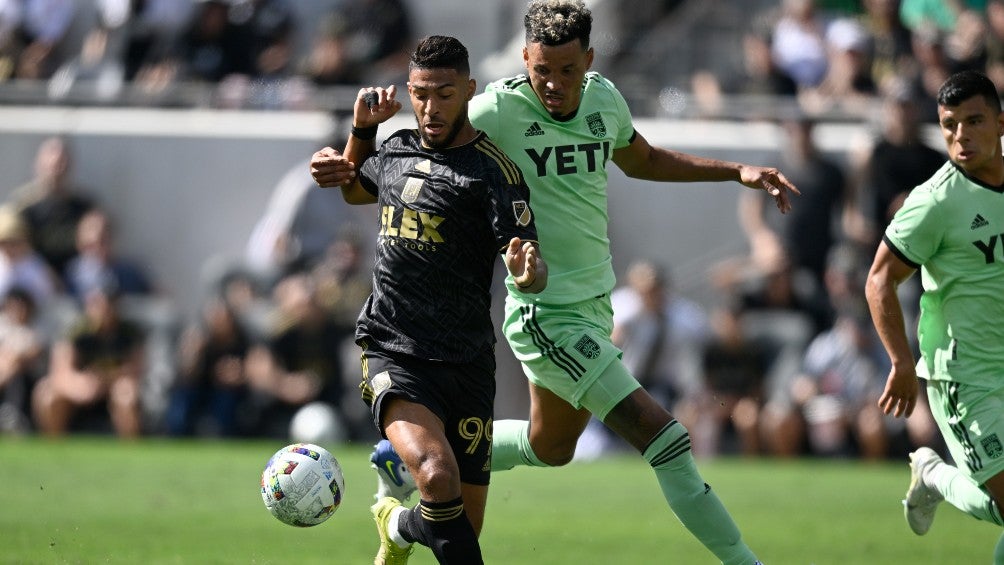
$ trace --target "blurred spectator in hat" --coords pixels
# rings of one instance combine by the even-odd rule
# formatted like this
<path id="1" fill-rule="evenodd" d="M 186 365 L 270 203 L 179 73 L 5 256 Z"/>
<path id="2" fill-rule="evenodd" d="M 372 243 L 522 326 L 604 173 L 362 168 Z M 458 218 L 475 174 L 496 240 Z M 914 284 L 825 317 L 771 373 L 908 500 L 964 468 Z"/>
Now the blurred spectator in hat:
<path id="1" fill-rule="evenodd" d="M 0 206 L 0 298 L 13 288 L 19 288 L 29 293 L 38 308 L 44 308 L 57 296 L 59 289 L 57 276 L 42 257 L 32 246 L 29 236 L 28 226 L 11 205 Z"/>
<path id="2" fill-rule="evenodd" d="M 810 114 L 822 114 L 833 109 L 838 109 L 853 115 L 862 115 L 870 107 L 876 88 L 871 71 L 871 39 L 862 25 L 852 18 L 840 18 L 827 25 L 825 36 L 828 62 L 825 76 L 818 86 L 805 89 L 800 98 L 803 106 Z"/>

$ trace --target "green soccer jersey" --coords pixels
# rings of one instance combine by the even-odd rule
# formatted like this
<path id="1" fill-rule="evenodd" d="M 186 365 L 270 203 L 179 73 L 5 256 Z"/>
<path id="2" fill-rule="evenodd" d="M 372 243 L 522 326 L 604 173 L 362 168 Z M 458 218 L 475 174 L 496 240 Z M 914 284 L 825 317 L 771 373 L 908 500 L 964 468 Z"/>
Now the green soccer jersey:
<path id="1" fill-rule="evenodd" d="M 567 304 L 592 298 L 610 291 L 615 283 L 608 236 L 607 183 L 606 166 L 614 150 L 628 145 L 633 138 L 634 131 L 627 103 L 611 82 L 592 71 L 585 76 L 580 107 L 571 119 L 559 121 L 548 114 L 533 92 L 528 78 L 522 75 L 489 83 L 485 92 L 474 97 L 469 106 L 470 118 L 475 127 L 486 132 L 495 144 L 520 166 L 531 191 L 531 205 L 537 219 L 538 238 L 549 269 L 547 289 L 531 299 L 549 304 Z M 506 280 L 511 294 L 516 294 L 510 275 Z"/>
<path id="2" fill-rule="evenodd" d="M 969 177 L 949 161 L 929 180 L 913 190 L 886 230 L 884 240 L 899 257 L 921 271 L 923 289 L 918 333 L 921 355 L 917 368 L 919 376 L 930 379 L 954 381 L 995 388 L 1004 384 L 1004 278 L 1004 187 L 991 187 Z"/>

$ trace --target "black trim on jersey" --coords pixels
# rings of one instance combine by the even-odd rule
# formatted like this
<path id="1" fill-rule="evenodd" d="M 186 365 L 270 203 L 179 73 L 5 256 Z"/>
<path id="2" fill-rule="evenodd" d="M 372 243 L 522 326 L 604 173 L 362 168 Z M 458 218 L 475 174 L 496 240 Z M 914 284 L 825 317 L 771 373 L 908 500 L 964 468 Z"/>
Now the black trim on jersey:
<path id="1" fill-rule="evenodd" d="M 536 319 L 536 308 L 533 304 L 520 307 L 523 330 L 529 335 L 536 346 L 540 349 L 543 356 L 548 358 L 557 366 L 567 373 L 572 380 L 577 382 L 585 373 L 585 368 L 562 348 L 557 346 L 543 331 Z"/>
<path id="2" fill-rule="evenodd" d="M 998 186 L 993 186 L 971 176 L 954 161 L 950 161 L 950 162 L 954 168 L 971 182 L 977 185 L 997 193 L 1000 194 L 1004 194 L 1004 185 Z"/>
<path id="3" fill-rule="evenodd" d="M 632 144 L 636 138 L 637 138 L 638 134 L 637 130 L 633 128 L 632 130 L 632 134 L 629 139 L 628 141 L 628 145 Z"/>
<path id="4" fill-rule="evenodd" d="M 885 235 L 883 235 L 882 240 L 889 248 L 898 258 L 909 266 L 915 269 L 919 269 L 921 266 L 905 256 L 889 238 Z"/>
<path id="5" fill-rule="evenodd" d="M 501 83 L 505 88 L 514 90 L 523 84 L 529 83 L 529 77 L 524 74 L 520 74 L 505 80 Z"/>

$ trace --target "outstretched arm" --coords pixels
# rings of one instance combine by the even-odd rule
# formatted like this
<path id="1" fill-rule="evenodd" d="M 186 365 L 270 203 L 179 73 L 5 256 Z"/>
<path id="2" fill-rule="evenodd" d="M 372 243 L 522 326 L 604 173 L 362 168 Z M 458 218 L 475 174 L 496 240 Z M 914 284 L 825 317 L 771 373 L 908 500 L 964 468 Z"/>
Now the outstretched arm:
<path id="1" fill-rule="evenodd" d="M 353 128 L 343 152 L 327 147 L 316 152 L 312 157 L 310 164 L 311 175 L 320 187 L 327 188 L 340 187 L 346 202 L 352 204 L 366 204 L 376 202 L 376 197 L 364 189 L 358 179 L 356 172 L 356 164 L 361 163 L 370 155 L 376 151 L 376 133 L 378 125 L 393 116 L 403 105 L 395 99 L 396 85 L 385 88 L 364 88 L 359 91 L 354 107 Z M 371 100 L 375 94 L 376 101 Z"/>
<path id="2" fill-rule="evenodd" d="M 915 408 L 919 389 L 914 358 L 906 336 L 904 316 L 897 292 L 898 286 L 914 272 L 913 268 L 895 255 L 886 243 L 882 241 L 877 251 L 866 282 L 865 293 L 874 326 L 890 358 L 891 367 L 884 390 L 878 403 L 885 413 L 908 417 Z"/>
<path id="3" fill-rule="evenodd" d="M 776 206 L 783 214 L 792 208 L 789 199 L 790 194 L 800 194 L 797 188 L 776 168 L 756 166 L 701 157 L 653 146 L 640 134 L 636 133 L 635 138 L 629 146 L 614 151 L 613 160 L 628 176 L 646 180 L 676 182 L 713 182 L 736 181 L 749 188 L 765 191 L 774 198 Z"/>
<path id="4" fill-rule="evenodd" d="M 537 243 L 528 241 L 524 242 L 517 237 L 513 237 L 510 241 L 504 255 L 505 263 L 508 270 L 513 276 L 516 286 L 524 293 L 536 294 L 546 289 L 548 272 L 546 263 L 540 255 Z"/>

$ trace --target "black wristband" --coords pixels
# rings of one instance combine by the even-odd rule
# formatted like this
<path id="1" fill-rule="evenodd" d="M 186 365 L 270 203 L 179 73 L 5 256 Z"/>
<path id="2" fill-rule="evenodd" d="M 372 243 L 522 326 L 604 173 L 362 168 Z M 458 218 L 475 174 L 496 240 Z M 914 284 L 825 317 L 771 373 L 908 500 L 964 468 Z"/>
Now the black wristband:
<path id="1" fill-rule="evenodd" d="M 352 125 L 351 131 L 351 135 L 361 140 L 371 140 L 375 139 L 378 130 L 378 126 L 373 126 L 361 128 Z"/>

